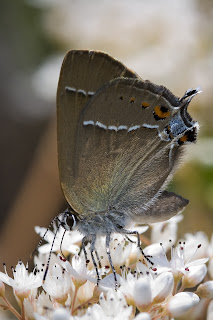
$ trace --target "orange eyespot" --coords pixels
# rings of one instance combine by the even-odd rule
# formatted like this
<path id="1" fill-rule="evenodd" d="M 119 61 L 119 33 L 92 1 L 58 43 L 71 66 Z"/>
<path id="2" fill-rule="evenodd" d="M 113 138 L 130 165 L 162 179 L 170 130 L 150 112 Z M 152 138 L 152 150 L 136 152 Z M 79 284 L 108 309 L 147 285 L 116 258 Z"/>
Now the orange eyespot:
<path id="1" fill-rule="evenodd" d="M 182 143 L 186 142 L 187 140 L 188 142 L 188 135 L 186 134 L 180 138 L 179 141 Z"/>
<path id="2" fill-rule="evenodd" d="M 185 133 L 180 139 L 179 137 L 178 144 L 181 145 L 188 141 L 189 142 L 194 142 L 196 140 L 196 136 L 197 132 L 195 126 L 193 129 L 186 132 Z"/>
<path id="3" fill-rule="evenodd" d="M 133 96 L 130 100 L 130 103 L 134 103 L 135 101 L 134 97 Z"/>
<path id="4" fill-rule="evenodd" d="M 167 107 L 163 106 L 156 105 L 154 109 L 153 115 L 154 115 L 155 120 L 163 120 L 170 116 L 171 113 Z"/>
<path id="5" fill-rule="evenodd" d="M 147 102 L 142 102 L 141 104 L 142 108 L 147 108 L 151 105 Z"/>

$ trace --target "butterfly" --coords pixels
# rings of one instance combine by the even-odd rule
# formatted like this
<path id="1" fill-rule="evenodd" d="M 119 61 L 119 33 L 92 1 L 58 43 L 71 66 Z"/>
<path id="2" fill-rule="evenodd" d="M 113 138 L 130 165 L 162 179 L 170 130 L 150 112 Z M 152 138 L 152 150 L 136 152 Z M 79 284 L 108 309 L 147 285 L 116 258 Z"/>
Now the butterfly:
<path id="1" fill-rule="evenodd" d="M 96 261 L 94 254 L 96 249 L 96 238 L 102 235 L 106 236 L 106 250 L 117 287 L 117 279 L 110 253 L 110 241 L 112 233 L 120 233 L 124 235 L 136 234 L 138 238 L 138 246 L 140 247 L 139 234 L 135 231 L 127 230 L 132 223 L 144 224 L 166 220 L 185 208 L 188 203 L 187 199 L 165 190 L 178 164 L 186 145 L 196 141 L 199 124 L 192 119 L 187 110 L 192 98 L 200 92 L 198 88 L 187 90 L 183 97 L 179 98 L 174 95 L 166 88 L 143 79 L 120 62 L 106 53 L 98 51 L 78 50 L 72 50 L 67 53 L 62 64 L 57 93 L 57 128 L 59 172 L 62 190 L 69 207 L 66 211 L 58 216 L 61 225 L 66 230 L 78 229 L 84 236 L 82 242 L 83 249 L 86 255 L 85 245 L 86 241 L 90 242 L 90 251 L 93 263 L 96 269 L 98 283 L 100 278 Z"/>

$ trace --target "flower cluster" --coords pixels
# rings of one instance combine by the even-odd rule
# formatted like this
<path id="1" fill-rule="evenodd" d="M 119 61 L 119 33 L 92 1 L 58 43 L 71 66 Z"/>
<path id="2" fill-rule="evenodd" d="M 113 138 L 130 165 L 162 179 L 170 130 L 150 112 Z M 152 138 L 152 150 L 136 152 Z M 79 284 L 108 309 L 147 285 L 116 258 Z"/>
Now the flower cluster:
<path id="1" fill-rule="evenodd" d="M 0 306 L 5 310 L 9 310 L 20 320 L 32 319 L 39 320 L 45 320 L 49 319 L 56 320 L 62 319 L 66 320 L 113 319 L 157 320 L 176 319 L 198 319 L 205 318 L 209 320 L 213 318 L 213 236 L 210 242 L 202 231 L 194 235 L 186 234 L 183 240 L 176 241 L 177 224 L 183 217 L 179 215 L 164 223 L 151 224 L 150 240 L 142 233 L 146 231 L 147 227 L 139 228 L 142 243 L 146 243 L 143 256 L 137 247 L 135 237 L 128 238 L 116 233 L 112 238 L 110 245 L 112 259 L 116 272 L 119 287 L 115 291 L 115 281 L 105 252 L 104 239 L 100 238 L 96 243 L 98 271 L 101 279 L 97 286 L 96 270 L 91 262 L 89 243 L 86 247 L 87 255 L 87 262 L 83 253 L 80 249 L 81 235 L 76 232 L 67 233 L 61 245 L 61 240 L 63 229 L 58 231 L 49 265 L 48 258 L 54 234 L 50 231 L 45 235 L 46 244 L 40 247 L 38 256 L 34 257 L 35 266 L 32 272 L 20 260 L 13 271 L 13 278 L 9 277 L 5 268 L 4 272 L 0 272 L 0 295 L 1 301 Z M 16 299 L 20 307 L 20 314 L 6 298 L 4 283 L 12 287 Z M 43 228 L 36 227 L 36 232 L 42 235 L 45 232 Z"/>

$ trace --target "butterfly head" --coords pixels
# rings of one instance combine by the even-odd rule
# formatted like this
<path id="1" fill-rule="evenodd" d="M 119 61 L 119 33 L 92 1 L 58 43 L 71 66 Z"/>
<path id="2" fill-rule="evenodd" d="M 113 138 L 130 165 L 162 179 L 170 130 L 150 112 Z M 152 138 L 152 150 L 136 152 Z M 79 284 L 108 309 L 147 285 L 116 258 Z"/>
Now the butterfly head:
<path id="1" fill-rule="evenodd" d="M 65 211 L 58 216 L 58 220 L 59 226 L 61 226 L 67 231 L 69 231 L 74 230 L 79 220 L 75 212 L 69 209 L 66 209 Z"/>

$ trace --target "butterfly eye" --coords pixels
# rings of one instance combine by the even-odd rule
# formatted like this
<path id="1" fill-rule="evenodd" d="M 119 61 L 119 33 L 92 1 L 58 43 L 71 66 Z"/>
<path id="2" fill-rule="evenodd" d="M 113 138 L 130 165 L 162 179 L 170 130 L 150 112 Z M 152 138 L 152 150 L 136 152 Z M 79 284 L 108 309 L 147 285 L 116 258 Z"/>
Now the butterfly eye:
<path id="1" fill-rule="evenodd" d="M 69 212 L 70 213 L 66 212 L 65 212 L 64 216 L 63 216 L 61 225 L 62 225 L 65 230 L 69 231 L 73 229 L 76 225 L 76 219 L 74 214 Z"/>

